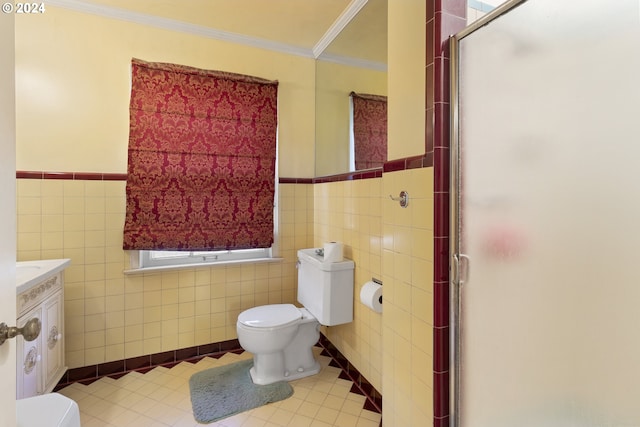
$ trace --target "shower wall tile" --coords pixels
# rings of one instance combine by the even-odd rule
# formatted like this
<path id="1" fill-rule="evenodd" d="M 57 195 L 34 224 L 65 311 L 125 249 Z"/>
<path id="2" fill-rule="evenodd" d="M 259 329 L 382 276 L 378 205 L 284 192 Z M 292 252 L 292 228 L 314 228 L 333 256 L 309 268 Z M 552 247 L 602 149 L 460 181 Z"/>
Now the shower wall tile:
<path id="1" fill-rule="evenodd" d="M 433 215 L 432 211 L 433 201 L 433 168 L 418 168 L 387 173 L 383 174 L 384 205 L 382 221 L 383 233 L 383 249 L 382 258 L 384 299 L 383 348 L 383 409 L 385 425 L 427 425 L 433 417 L 433 329 L 434 307 L 433 282 Z M 397 202 L 389 200 L 388 194 L 394 194 L 401 190 L 409 191 L 409 206 L 403 209 Z"/>

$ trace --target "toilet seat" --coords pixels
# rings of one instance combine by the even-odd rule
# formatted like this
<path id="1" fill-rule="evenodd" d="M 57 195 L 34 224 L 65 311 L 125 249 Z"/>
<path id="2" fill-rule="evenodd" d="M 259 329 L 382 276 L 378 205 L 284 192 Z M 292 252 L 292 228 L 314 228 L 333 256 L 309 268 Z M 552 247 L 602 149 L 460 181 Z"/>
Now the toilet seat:
<path id="1" fill-rule="evenodd" d="M 238 316 L 238 322 L 244 326 L 252 328 L 274 328 L 285 327 L 298 322 L 303 316 L 302 311 L 292 304 L 270 304 L 251 308 L 244 311 Z"/>

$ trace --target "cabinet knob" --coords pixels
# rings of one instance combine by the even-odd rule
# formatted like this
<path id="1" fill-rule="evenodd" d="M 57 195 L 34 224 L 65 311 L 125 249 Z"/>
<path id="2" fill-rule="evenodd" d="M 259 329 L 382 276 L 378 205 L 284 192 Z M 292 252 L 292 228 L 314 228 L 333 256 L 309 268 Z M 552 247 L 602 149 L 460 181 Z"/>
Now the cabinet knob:
<path id="1" fill-rule="evenodd" d="M 15 327 L 8 327 L 4 322 L 0 323 L 0 346 L 8 339 L 13 338 L 18 335 L 22 335 L 26 341 L 32 341 L 37 338 L 40 333 L 41 327 L 41 323 L 39 318 L 35 317 L 28 321 L 22 328 Z"/>

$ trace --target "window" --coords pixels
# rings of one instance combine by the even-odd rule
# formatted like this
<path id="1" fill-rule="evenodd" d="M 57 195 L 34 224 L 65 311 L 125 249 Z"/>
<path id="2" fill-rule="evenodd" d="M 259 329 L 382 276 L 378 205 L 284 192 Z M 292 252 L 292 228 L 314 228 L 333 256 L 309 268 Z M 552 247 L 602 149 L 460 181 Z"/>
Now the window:
<path id="1" fill-rule="evenodd" d="M 236 262 L 248 260 L 264 259 L 271 258 L 271 248 L 257 248 L 255 249 L 232 250 L 212 251 L 140 251 L 139 256 L 140 268 L 145 268 L 167 266 L 177 266 L 197 264 L 210 264 L 217 263 Z"/>
<path id="2" fill-rule="evenodd" d="M 123 243 L 124 250 L 140 250 L 142 264 L 204 262 L 262 257 L 269 252 L 274 240 L 274 206 L 276 182 L 277 82 L 232 73 L 204 70 L 172 64 L 152 63 L 134 59 L 132 63 L 132 79 L 127 186 L 127 206 Z"/>

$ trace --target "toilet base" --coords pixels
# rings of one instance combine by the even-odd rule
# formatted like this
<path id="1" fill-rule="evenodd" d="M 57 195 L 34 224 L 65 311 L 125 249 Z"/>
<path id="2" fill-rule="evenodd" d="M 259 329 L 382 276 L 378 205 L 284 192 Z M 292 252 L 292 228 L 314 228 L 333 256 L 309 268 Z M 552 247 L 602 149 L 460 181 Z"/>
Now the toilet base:
<path id="1" fill-rule="evenodd" d="M 292 372 L 285 371 L 281 378 L 273 378 L 266 379 L 262 377 L 258 378 L 256 377 L 255 366 L 251 367 L 250 372 L 251 378 L 254 383 L 260 385 L 264 385 L 273 383 L 279 381 L 291 381 L 314 375 L 320 372 L 321 368 L 320 364 L 315 360 L 315 365 L 310 368 L 302 370 L 299 370 Z"/>

